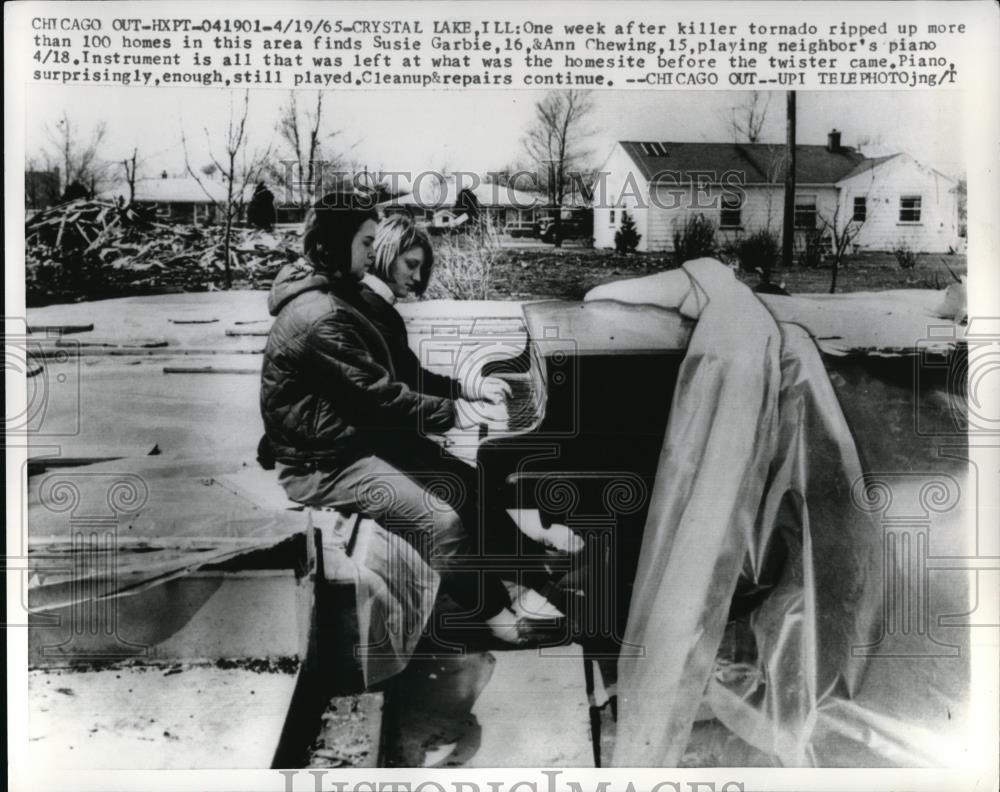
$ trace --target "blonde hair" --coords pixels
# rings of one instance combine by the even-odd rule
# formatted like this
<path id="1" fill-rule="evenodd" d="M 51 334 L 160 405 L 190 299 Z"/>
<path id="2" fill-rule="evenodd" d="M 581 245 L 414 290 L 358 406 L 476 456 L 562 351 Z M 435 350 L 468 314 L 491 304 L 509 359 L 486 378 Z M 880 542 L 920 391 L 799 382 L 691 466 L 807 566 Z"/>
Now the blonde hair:
<path id="1" fill-rule="evenodd" d="M 382 220 L 377 229 L 374 244 L 374 252 L 375 258 L 371 273 L 388 283 L 391 279 L 391 268 L 397 258 L 413 248 L 419 247 L 424 253 L 424 259 L 421 267 L 419 284 L 413 291 L 418 295 L 422 295 L 427 287 L 433 265 L 433 250 L 427 233 L 416 225 L 408 215 L 393 215 Z"/>

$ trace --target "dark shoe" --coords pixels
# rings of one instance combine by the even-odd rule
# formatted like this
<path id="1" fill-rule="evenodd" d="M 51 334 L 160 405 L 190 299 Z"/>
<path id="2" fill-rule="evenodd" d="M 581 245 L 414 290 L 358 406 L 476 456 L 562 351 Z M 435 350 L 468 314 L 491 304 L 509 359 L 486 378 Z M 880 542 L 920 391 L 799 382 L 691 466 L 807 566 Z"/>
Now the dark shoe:
<path id="1" fill-rule="evenodd" d="M 518 619 L 517 627 L 520 640 L 524 642 L 524 646 L 556 646 L 570 643 L 572 638 L 567 617 L 547 618 L 538 618 L 523 616 Z"/>

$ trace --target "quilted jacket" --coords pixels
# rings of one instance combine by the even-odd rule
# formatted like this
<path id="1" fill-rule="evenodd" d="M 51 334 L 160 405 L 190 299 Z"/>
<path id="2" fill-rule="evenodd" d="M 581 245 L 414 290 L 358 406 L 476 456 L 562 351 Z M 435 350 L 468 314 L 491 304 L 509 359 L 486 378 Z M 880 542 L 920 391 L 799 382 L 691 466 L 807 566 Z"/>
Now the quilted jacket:
<path id="1" fill-rule="evenodd" d="M 389 348 L 374 325 L 363 314 L 364 306 L 357 283 L 332 281 L 303 260 L 286 265 L 274 281 L 268 303 L 270 313 L 276 317 L 269 334 L 263 361 L 260 401 L 267 443 L 274 459 L 285 464 L 317 463 L 337 470 L 392 443 L 395 436 L 411 436 L 416 432 L 445 432 L 454 425 L 454 402 L 449 398 L 418 393 L 398 377 Z"/>

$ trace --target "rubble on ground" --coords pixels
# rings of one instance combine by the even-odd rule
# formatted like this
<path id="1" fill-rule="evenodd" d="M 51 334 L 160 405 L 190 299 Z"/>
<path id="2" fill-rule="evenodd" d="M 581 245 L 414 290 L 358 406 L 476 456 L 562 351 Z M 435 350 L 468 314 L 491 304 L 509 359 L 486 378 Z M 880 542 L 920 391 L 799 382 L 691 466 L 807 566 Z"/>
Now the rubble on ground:
<path id="1" fill-rule="evenodd" d="M 128 295 L 209 290 L 226 287 L 223 225 L 197 225 L 161 222 L 152 211 L 108 201 L 80 199 L 38 212 L 25 224 L 27 303 L 33 305 Z M 285 230 L 264 231 L 236 226 L 232 232 L 229 255 L 232 285 L 265 289 L 283 264 L 298 257 L 298 232 Z"/>

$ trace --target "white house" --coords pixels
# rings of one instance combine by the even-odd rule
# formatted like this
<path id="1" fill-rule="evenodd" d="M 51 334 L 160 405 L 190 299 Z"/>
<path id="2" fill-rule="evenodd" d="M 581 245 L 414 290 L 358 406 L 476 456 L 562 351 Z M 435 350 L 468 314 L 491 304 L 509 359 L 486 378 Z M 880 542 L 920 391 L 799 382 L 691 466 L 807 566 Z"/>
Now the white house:
<path id="1" fill-rule="evenodd" d="M 530 231 L 543 215 L 542 209 L 546 203 L 544 196 L 505 185 L 471 179 L 434 178 L 428 175 L 428 179 L 414 181 L 412 191 L 378 205 L 385 215 L 406 212 L 431 229 L 438 231 L 463 224 L 469 216 L 488 216 L 497 227 L 509 233 Z"/>
<path id="2" fill-rule="evenodd" d="M 623 212 L 628 212 L 641 236 L 639 251 L 672 251 L 674 234 L 691 215 L 703 214 L 716 224 L 719 245 L 768 227 L 780 235 L 783 217 L 785 146 L 774 144 L 688 143 L 620 141 L 615 145 L 594 186 L 594 236 L 596 248 L 613 248 L 615 233 L 621 225 Z M 795 238 L 799 250 L 809 236 L 835 225 L 839 228 L 850 222 L 859 229 L 853 243 L 857 250 L 888 251 L 904 243 L 913 251 L 945 253 L 958 247 L 958 209 L 957 182 L 902 153 L 871 159 L 840 143 L 840 133 L 833 129 L 826 145 L 800 145 L 796 147 Z"/>
<path id="3" fill-rule="evenodd" d="M 915 251 L 937 253 L 956 249 L 959 243 L 958 234 L 959 222 L 957 181 L 921 164 L 904 152 L 894 155 L 866 161 L 838 182 L 841 215 L 862 223 L 853 244 L 860 250 L 891 250 L 902 242 Z"/>
<path id="4" fill-rule="evenodd" d="M 164 172 L 161 178 L 136 179 L 134 200 L 136 204 L 156 207 L 157 213 L 161 218 L 196 223 L 214 223 L 219 221 L 223 213 L 218 208 L 225 205 L 227 198 L 227 185 L 222 179 L 205 176 L 196 179 L 190 176 L 170 177 Z M 98 196 L 107 200 L 129 200 L 129 189 L 127 185 L 119 185 Z M 249 203 L 255 189 L 252 183 L 244 189 L 242 199 L 244 204 Z"/>

